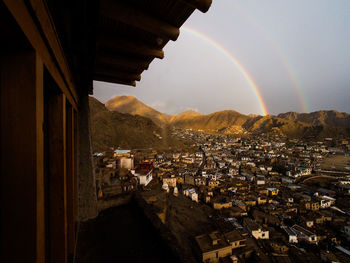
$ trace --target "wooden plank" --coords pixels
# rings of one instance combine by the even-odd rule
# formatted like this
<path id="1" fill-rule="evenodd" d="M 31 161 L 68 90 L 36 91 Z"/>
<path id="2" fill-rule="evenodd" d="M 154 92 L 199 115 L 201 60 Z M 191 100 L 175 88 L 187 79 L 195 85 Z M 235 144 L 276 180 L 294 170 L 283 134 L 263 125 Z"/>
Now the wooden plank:
<path id="1" fill-rule="evenodd" d="M 97 38 L 97 49 L 109 48 L 114 49 L 120 50 L 120 51 L 138 55 L 156 57 L 160 59 L 164 59 L 164 51 L 161 49 L 152 47 L 144 44 L 129 40 L 121 38 L 111 34 L 99 34 Z"/>
<path id="2" fill-rule="evenodd" d="M 3 0 L 4 3 L 13 16 L 19 25 L 29 41 L 33 47 L 38 53 L 42 59 L 46 67 L 56 82 L 59 87 L 66 96 L 69 101 L 75 109 L 77 109 L 78 97 L 74 97 L 71 93 L 68 87 L 72 85 L 71 83 L 66 84 L 65 78 L 61 74 L 56 62 L 55 58 L 52 57 L 48 48 L 41 34 L 23 0 Z"/>
<path id="3" fill-rule="evenodd" d="M 119 71 L 118 69 L 108 68 L 102 67 L 98 65 L 96 65 L 94 70 L 94 74 L 99 75 L 106 75 L 115 78 L 123 79 L 133 81 L 135 80 L 140 81 L 141 79 L 141 75 L 128 72 Z"/>
<path id="4" fill-rule="evenodd" d="M 74 130 L 74 110 L 71 105 L 67 102 L 66 117 L 66 121 L 67 125 L 66 130 L 66 145 L 67 153 L 66 157 L 67 163 L 67 207 L 67 221 L 68 243 L 68 251 L 69 263 L 73 260 L 75 244 L 75 233 L 74 206 L 74 202 L 75 198 L 74 193 L 74 178 L 75 174 L 74 169 L 74 158 L 75 152 L 74 137 L 75 139 Z"/>
<path id="5" fill-rule="evenodd" d="M 131 86 L 135 87 L 136 86 L 136 82 L 135 81 L 131 81 L 119 79 L 108 76 L 99 75 L 95 75 L 93 76 L 94 80 L 106 82 L 119 84 Z"/>
<path id="6" fill-rule="evenodd" d="M 34 51 L 18 51 L 14 53 L 8 52 L 0 58 L 0 117 L 1 126 L 0 135 L 0 146 L 1 163 L 0 167 L 1 181 L 1 208 L 2 220 L 1 229 L 2 257 L 7 262 L 45 262 L 45 235 L 44 212 L 44 181 L 43 147 L 44 143 L 43 130 L 43 65 L 39 58 Z"/>
<path id="7" fill-rule="evenodd" d="M 73 204 L 73 212 L 75 225 L 76 226 L 76 224 L 78 213 L 78 173 L 77 175 L 78 169 L 78 122 L 77 115 L 78 117 L 77 111 L 73 110 L 73 135 L 74 145 L 73 166 L 73 173 L 74 171 L 73 178 L 73 197 L 74 195 Z M 75 235 L 76 237 L 78 235 L 77 230 L 75 226 Z"/>
<path id="8" fill-rule="evenodd" d="M 150 62 L 145 60 L 137 59 L 129 59 L 121 57 L 116 57 L 111 54 L 101 53 L 97 53 L 96 56 L 96 64 L 101 65 L 105 65 L 111 67 L 117 67 L 124 71 L 138 71 L 147 70 Z"/>
<path id="9" fill-rule="evenodd" d="M 157 19 L 151 15 L 145 13 L 130 6 L 124 4 L 118 1 L 110 0 L 100 0 L 100 15 L 107 18 L 118 21 L 131 26 L 136 27 L 160 37 L 168 38 L 174 41 L 178 38 L 179 34 L 179 28 Z"/>
<path id="10" fill-rule="evenodd" d="M 67 245 L 67 205 L 66 158 L 66 98 L 64 94 L 50 91 L 46 98 L 47 116 L 45 120 L 47 128 L 47 151 L 48 164 L 47 167 L 48 202 L 49 210 L 48 219 L 49 231 L 48 235 L 49 239 L 49 262 L 60 262 L 64 263 L 67 262 L 67 253 L 68 249 Z"/>
<path id="11" fill-rule="evenodd" d="M 59 66 L 63 73 L 63 75 L 73 96 L 76 101 L 78 101 L 77 93 L 73 84 L 74 83 L 72 75 L 66 58 L 57 33 L 55 27 L 55 26 L 47 6 L 43 0 L 30 0 L 30 3 L 43 32 L 47 40 L 52 51 Z"/>
<path id="12" fill-rule="evenodd" d="M 208 11 L 212 3 L 212 0 L 181 0 L 184 2 L 190 5 L 204 13 Z"/>
<path id="13" fill-rule="evenodd" d="M 37 171 L 36 178 L 37 182 L 36 187 L 36 191 L 37 223 L 37 237 L 36 242 L 37 248 L 36 250 L 37 258 L 36 262 L 45 262 L 45 209 L 44 211 L 45 203 L 45 194 L 44 171 L 44 133 L 43 129 L 44 121 L 44 97 L 43 84 L 44 68 L 43 63 L 41 59 L 36 52 L 36 135 L 36 163 Z"/>

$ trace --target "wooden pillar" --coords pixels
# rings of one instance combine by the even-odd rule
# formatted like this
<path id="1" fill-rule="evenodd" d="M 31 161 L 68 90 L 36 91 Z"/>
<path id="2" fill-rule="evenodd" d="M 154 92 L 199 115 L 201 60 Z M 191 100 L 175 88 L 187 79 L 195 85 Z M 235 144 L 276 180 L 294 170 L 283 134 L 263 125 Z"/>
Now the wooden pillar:
<path id="1" fill-rule="evenodd" d="M 74 109 L 73 112 L 73 122 L 74 136 L 73 135 L 74 142 L 74 149 L 73 168 L 74 172 L 73 189 L 74 194 L 73 205 L 73 213 L 75 221 L 75 225 L 75 227 L 77 223 L 78 219 L 78 122 L 77 118 L 78 114 Z M 75 235 L 78 235 L 76 226 L 74 230 L 75 230 Z"/>
<path id="2" fill-rule="evenodd" d="M 47 196 L 47 205 L 48 211 L 47 215 L 48 233 L 48 251 L 49 255 L 47 259 L 50 262 L 58 262 L 63 263 L 67 262 L 67 253 L 68 249 L 67 238 L 67 183 L 66 176 L 67 172 L 66 159 L 66 96 L 58 90 L 52 90 L 54 85 L 48 83 L 48 93 L 45 99 L 46 105 L 46 116 L 45 120 L 46 124 L 46 147 L 47 167 L 46 176 L 48 193 Z"/>
<path id="3" fill-rule="evenodd" d="M 17 51 L 2 54 L 0 58 L 0 114 L 1 128 L 0 132 L 1 170 L 1 240 L 1 257 L 6 262 L 45 262 L 45 234 L 44 211 L 44 148 L 43 125 L 43 63 L 34 51 Z"/>
<path id="4" fill-rule="evenodd" d="M 72 106 L 67 102 L 66 121 L 67 125 L 66 130 L 67 160 L 67 220 L 68 242 L 68 255 L 71 263 L 74 255 L 75 241 L 75 227 L 74 200 L 76 199 L 75 194 L 76 196 L 75 189 L 75 182 L 74 184 L 76 174 L 75 171 L 75 147 L 76 147 L 75 143 L 74 110 Z"/>

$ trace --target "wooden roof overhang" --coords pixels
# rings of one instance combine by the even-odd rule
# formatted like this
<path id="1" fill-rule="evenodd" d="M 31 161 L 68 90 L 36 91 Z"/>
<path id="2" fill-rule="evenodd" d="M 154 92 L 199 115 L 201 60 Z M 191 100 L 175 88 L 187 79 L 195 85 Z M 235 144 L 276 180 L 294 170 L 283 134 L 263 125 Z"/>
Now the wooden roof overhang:
<path id="1" fill-rule="evenodd" d="M 169 40 L 175 41 L 178 37 L 180 32 L 180 28 L 196 8 L 205 13 L 209 9 L 212 0 L 155 0 L 151 1 L 147 0 L 100 0 L 98 11 L 98 18 L 96 32 L 96 48 L 92 76 L 94 80 L 109 82 L 120 84 L 136 86 L 136 81 L 140 81 L 142 72 L 147 69 L 154 58 L 161 59 L 164 57 L 163 47 L 167 44 Z"/>
<path id="2" fill-rule="evenodd" d="M 205 12 L 209 9 L 212 0 L 73 0 L 2 0 L 34 49 L 38 52 L 46 68 L 72 105 L 77 109 L 80 95 L 93 94 L 93 80 L 136 86 L 136 81 L 140 81 L 142 72 L 147 69 L 154 58 L 160 59 L 164 57 L 163 48 L 170 40 L 174 41 L 179 37 L 180 28 L 183 24 L 196 9 Z"/>

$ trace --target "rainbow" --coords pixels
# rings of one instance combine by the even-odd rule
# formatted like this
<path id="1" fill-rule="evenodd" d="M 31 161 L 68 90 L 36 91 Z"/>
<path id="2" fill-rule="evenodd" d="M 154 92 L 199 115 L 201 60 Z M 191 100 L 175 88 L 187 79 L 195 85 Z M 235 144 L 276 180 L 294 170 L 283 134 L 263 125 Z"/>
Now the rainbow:
<path id="1" fill-rule="evenodd" d="M 270 36 L 262 26 L 252 17 L 246 12 L 239 7 L 239 5 L 235 5 L 235 9 L 240 11 L 240 14 L 244 16 L 246 20 L 248 20 L 251 25 L 252 25 L 260 31 L 267 42 L 273 47 L 281 61 L 290 79 L 293 83 L 293 86 L 296 92 L 298 99 L 302 112 L 309 112 L 309 109 L 306 97 L 303 93 L 300 83 L 287 58 L 284 54 L 281 49 L 276 43 L 276 42 L 272 40 Z"/>
<path id="2" fill-rule="evenodd" d="M 246 80 L 251 88 L 259 104 L 262 116 L 263 115 L 268 115 L 268 111 L 260 91 L 258 87 L 255 83 L 253 79 L 248 73 L 246 70 L 232 54 L 221 45 L 217 42 L 206 35 L 195 30 L 187 26 L 182 26 L 181 29 L 207 42 L 208 43 L 228 58 L 240 72 Z"/>

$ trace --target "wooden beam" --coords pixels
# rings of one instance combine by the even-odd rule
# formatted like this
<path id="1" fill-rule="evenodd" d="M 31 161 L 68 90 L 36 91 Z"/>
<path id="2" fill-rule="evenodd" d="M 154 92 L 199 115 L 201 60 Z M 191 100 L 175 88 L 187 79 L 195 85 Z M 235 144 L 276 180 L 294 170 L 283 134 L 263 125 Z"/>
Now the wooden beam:
<path id="1" fill-rule="evenodd" d="M 48 162 L 47 169 L 48 203 L 49 208 L 48 221 L 49 228 L 48 232 L 49 242 L 49 262 L 65 263 L 68 261 L 67 222 L 67 207 L 66 158 L 66 98 L 64 94 L 56 91 L 48 94 L 46 98 L 46 106 L 47 112 L 45 121 L 47 127 L 45 136 L 47 136 L 47 160 Z"/>
<path id="2" fill-rule="evenodd" d="M 96 59 L 96 63 L 97 65 L 101 64 L 103 65 L 107 65 L 111 67 L 117 67 L 125 71 L 140 71 L 148 69 L 150 62 L 148 61 L 137 59 L 130 59 L 119 57 L 112 57 L 112 55 L 103 54 L 97 54 Z"/>
<path id="3" fill-rule="evenodd" d="M 16 51 L 16 53 L 8 52 L 0 56 L 0 125 L 1 129 L 0 136 L 0 175 L 1 215 L 1 245 L 2 257 L 7 262 L 45 262 L 45 230 L 44 199 L 44 146 L 43 123 L 44 114 L 43 97 L 43 63 L 34 51 Z"/>
<path id="4" fill-rule="evenodd" d="M 118 37 L 107 34 L 102 34 L 98 36 L 97 41 L 97 48 L 99 49 L 103 49 L 104 47 L 112 49 L 115 49 L 132 54 L 155 57 L 162 59 L 164 58 L 164 54 L 163 50 L 151 47 L 144 44 L 135 42 L 130 40 L 123 39 Z"/>
<path id="5" fill-rule="evenodd" d="M 106 82 L 119 84 L 131 86 L 135 87 L 136 86 L 136 82 L 134 81 L 120 79 L 108 76 L 98 75 L 94 75 L 94 80 Z"/>
<path id="6" fill-rule="evenodd" d="M 165 58 L 164 57 L 164 53 L 162 49 L 159 49 L 148 46 L 144 44 L 135 42 L 130 40 L 123 39 L 118 37 L 107 34 L 100 34 L 97 39 L 97 48 L 102 50 L 105 46 L 107 48 L 120 50 L 120 51 L 138 55 L 155 57 L 161 59 Z"/>
<path id="7" fill-rule="evenodd" d="M 206 13 L 209 9 L 212 3 L 212 0 L 183 0 L 181 1 L 185 2 L 190 5 L 204 13 Z"/>
<path id="8" fill-rule="evenodd" d="M 57 33 L 55 27 L 55 26 L 47 6 L 46 1 L 42 0 L 30 0 L 30 3 L 38 21 L 40 24 L 43 33 L 48 42 L 50 48 L 56 60 L 58 65 L 62 72 L 69 89 L 75 99 L 78 100 L 77 92 L 76 92 L 74 84 L 74 80 L 62 47 Z"/>
<path id="9" fill-rule="evenodd" d="M 52 52 L 51 47 L 46 46 L 46 41 L 41 34 L 39 29 L 34 21 L 28 8 L 24 0 L 2 0 L 10 12 L 33 47 L 38 53 L 42 59 L 46 67 L 61 90 L 64 92 L 68 99 L 75 109 L 77 109 L 78 97 L 71 93 L 71 87 L 73 87 L 73 84 L 69 82 L 69 78 L 67 78 L 61 74 L 61 69 L 57 64 L 56 58 L 52 56 Z"/>
<path id="10" fill-rule="evenodd" d="M 131 26 L 136 27 L 160 37 L 168 38 L 174 41 L 178 38 L 179 34 L 179 28 L 157 19 L 151 15 L 145 13 L 141 11 L 117 1 L 111 0 L 100 0 L 100 15 L 101 15 L 110 19 L 119 21 L 123 23 Z"/>
<path id="11" fill-rule="evenodd" d="M 135 80 L 139 81 L 141 80 L 141 76 L 142 75 L 133 73 L 120 71 L 116 69 L 110 68 L 105 68 L 97 65 L 94 70 L 94 74 L 101 75 L 105 75 L 110 76 L 114 78 L 131 80 L 131 81 Z"/>

